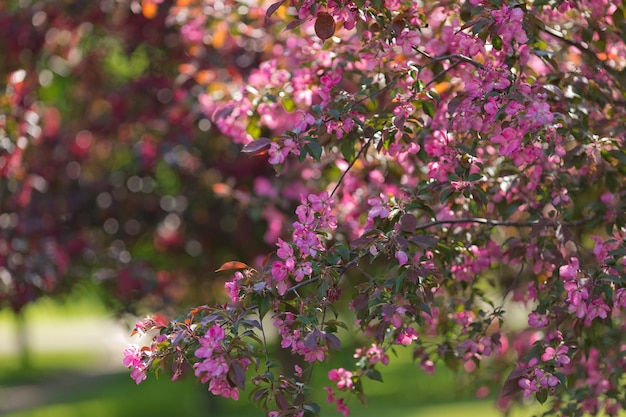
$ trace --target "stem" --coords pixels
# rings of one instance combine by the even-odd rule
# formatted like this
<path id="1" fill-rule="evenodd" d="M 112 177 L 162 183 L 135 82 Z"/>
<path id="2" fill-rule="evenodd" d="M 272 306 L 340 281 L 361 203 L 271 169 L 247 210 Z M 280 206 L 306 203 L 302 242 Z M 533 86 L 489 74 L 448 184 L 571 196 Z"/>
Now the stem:
<path id="1" fill-rule="evenodd" d="M 346 169 L 342 174 L 337 183 L 330 194 L 330 197 L 334 197 L 333 196 L 343 181 L 345 177 L 349 171 L 364 152 L 369 146 L 371 139 L 370 139 L 363 145 L 357 154 Z"/>
<path id="2" fill-rule="evenodd" d="M 300 288 L 315 282 L 319 281 L 320 277 L 317 276 L 307 280 L 299 283 L 287 289 L 287 292 L 298 291 L 296 290 Z M 341 267 L 339 268 L 339 272 L 340 276 L 342 275 L 349 269 L 357 264 L 360 258 L 360 256 L 353 259 Z"/>
<path id="3" fill-rule="evenodd" d="M 430 60 L 424 67 L 429 66 L 437 62 L 440 62 L 446 60 L 456 60 L 468 63 L 480 69 L 485 69 L 485 66 L 479 62 L 474 60 L 471 58 L 461 54 L 451 54 L 434 57 L 427 53 L 417 48 L 414 48 L 417 52 Z"/>
<path id="4" fill-rule="evenodd" d="M 265 354 L 266 360 L 266 372 L 270 372 L 270 360 L 268 346 L 266 338 L 266 336 L 262 322 L 262 318 L 261 314 L 260 309 L 257 308 L 257 310 L 259 318 L 259 322 L 261 330 Z"/>
<path id="5" fill-rule="evenodd" d="M 558 227 L 559 225 L 574 226 L 579 226 L 589 221 L 591 219 L 581 219 L 574 222 L 561 222 L 553 220 L 548 220 L 544 219 L 526 222 L 514 221 L 505 221 L 482 218 L 460 218 L 454 219 L 436 220 L 417 226 L 416 230 L 421 230 L 438 225 L 449 224 L 457 224 L 472 223 L 485 224 L 493 226 L 506 226 L 522 228 L 531 227 L 542 225 L 554 227 Z"/>
<path id="6" fill-rule="evenodd" d="M 546 26 L 543 30 L 545 33 L 562 42 L 570 46 L 574 47 L 593 60 L 595 64 L 603 68 L 613 76 L 617 78 L 618 71 L 610 66 L 605 62 L 599 59 L 595 53 L 581 44 L 571 40 L 564 37 L 558 32 Z M 616 80 L 619 82 L 619 79 Z"/>

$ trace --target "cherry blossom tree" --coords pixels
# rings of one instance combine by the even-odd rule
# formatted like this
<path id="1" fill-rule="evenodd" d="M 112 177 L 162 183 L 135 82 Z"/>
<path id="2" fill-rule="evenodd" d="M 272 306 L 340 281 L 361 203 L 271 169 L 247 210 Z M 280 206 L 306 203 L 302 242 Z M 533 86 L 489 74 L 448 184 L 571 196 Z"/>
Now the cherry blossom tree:
<path id="1" fill-rule="evenodd" d="M 505 1 L 303 0 L 268 2 L 224 0 L 147 0 L 116 3 L 117 14 L 102 0 L 98 13 L 104 21 L 120 13 L 142 24 L 126 26 L 128 40 L 152 33 L 145 43 L 169 46 L 172 56 L 150 55 L 150 59 L 176 60 L 175 73 L 163 79 L 161 98 L 168 103 L 131 126 L 139 159 L 166 184 L 172 170 L 159 162 L 150 138 L 186 131 L 193 122 L 223 135 L 246 156 L 241 165 L 273 168 L 275 176 L 257 175 L 245 189 L 226 183 L 215 184 L 212 191 L 235 197 L 268 223 L 263 239 L 273 245 L 266 257 L 255 254 L 222 264 L 216 274 L 231 274 L 224 287 L 225 303 L 200 305 L 177 318 L 150 317 L 138 323 L 135 333 L 155 332 L 151 346 L 129 346 L 123 360 L 138 384 L 152 371 L 171 370 L 175 381 L 189 368 L 211 393 L 237 400 L 245 387 L 251 389 L 251 399 L 270 416 L 319 415 L 319 406 L 309 400 L 311 390 L 322 391 L 345 417 L 351 397 L 364 400 L 364 379 L 381 380 L 380 368 L 392 361 L 394 349 L 411 349 L 415 362 L 428 374 L 443 366 L 468 375 L 479 385 L 496 380 L 502 385 L 497 404 L 506 411 L 517 401 L 537 400 L 553 415 L 616 414 L 626 405 L 624 390 L 626 313 L 624 183 L 626 160 L 624 149 L 625 20 L 622 2 L 574 0 Z M 4 148 L 0 173 L 14 182 L 9 194 L 18 205 L 45 183 L 16 174 L 23 148 L 37 135 L 38 102 L 15 100 L 30 73 L 17 70 L 10 77 L 3 111 L 21 122 L 22 132 Z M 329 372 L 326 387 L 309 386 L 310 370 L 342 347 L 342 335 L 356 333 L 366 342 L 354 352 L 354 361 Z M 163 206 L 172 208 L 158 224 L 156 246 L 177 246 L 182 217 L 168 197 Z M 303 359 L 296 368 L 273 372 L 268 325 L 277 331 L 281 346 Z M 194 154 L 183 149 L 171 155 L 193 176 Z M 95 140 L 73 135 L 78 150 L 90 149 Z M 0 218 L 2 229 L 14 231 L 15 213 Z M 168 117 L 144 131 L 143 121 L 159 119 L 159 111 Z M 127 258 L 119 242 L 111 246 L 119 261 Z M 527 318 L 520 322 L 509 311 L 522 308 Z M 147 174 L 141 173 L 137 189 L 142 191 Z M 29 14 L 33 26 L 47 21 Z"/>
<path id="2" fill-rule="evenodd" d="M 342 331 L 359 331 L 372 342 L 355 351 L 355 363 L 329 372 L 328 400 L 346 417 L 350 396 L 363 397 L 363 378 L 380 379 L 378 368 L 390 362 L 389 351 L 408 345 L 415 360 L 428 373 L 435 372 L 438 362 L 461 372 L 505 375 L 498 403 L 504 410 L 520 399 L 533 397 L 555 415 L 616 414 L 626 403 L 620 387 L 626 369 L 624 331 L 624 162 L 624 10 L 621 2 L 475 0 L 456 2 L 282 0 L 272 4 L 230 1 L 180 2 L 168 12 L 185 40 L 193 62 L 199 62 L 213 48 L 245 47 L 241 59 L 259 52 L 259 64 L 246 76 L 231 77 L 229 96 L 211 89 L 219 69 L 196 98 L 203 112 L 248 155 L 266 158 L 278 175 L 271 187 L 274 198 L 298 201 L 291 223 L 276 240 L 276 250 L 253 266 L 233 260 L 217 271 L 237 270 L 225 286 L 231 301 L 221 306 L 201 306 L 166 324 L 147 319 L 135 331 L 159 330 L 151 346 L 125 352 L 136 383 L 142 381 L 147 371 L 173 365 L 175 380 L 188 363 L 212 394 L 237 399 L 251 371 L 252 399 L 271 416 L 318 415 L 319 407 L 306 401 L 308 389 L 305 369 L 271 373 L 265 326 L 270 317 L 282 344 L 312 367 L 340 348 Z M 506 312 L 519 305 L 528 312 L 527 322 L 517 323 Z M 338 313 L 337 306 L 348 301 L 352 318 Z"/>

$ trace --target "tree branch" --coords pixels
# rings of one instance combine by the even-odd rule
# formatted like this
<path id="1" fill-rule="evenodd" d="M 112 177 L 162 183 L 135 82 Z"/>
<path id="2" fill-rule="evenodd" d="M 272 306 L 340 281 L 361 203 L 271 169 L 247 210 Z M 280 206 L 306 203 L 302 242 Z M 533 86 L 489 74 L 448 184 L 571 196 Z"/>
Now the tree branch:
<path id="1" fill-rule="evenodd" d="M 579 43 L 572 40 L 566 38 L 560 33 L 548 27 L 543 28 L 543 32 L 564 43 L 577 49 L 582 53 L 591 59 L 594 63 L 602 68 L 608 72 L 619 84 L 624 85 L 621 79 L 621 72 L 612 67 L 598 57 L 595 52 L 586 47 Z"/>
<path id="2" fill-rule="evenodd" d="M 371 137 L 361 148 L 357 154 L 354 158 L 349 164 L 349 165 L 346 169 L 342 174 L 337 183 L 333 189 L 330 194 L 330 197 L 334 196 L 335 193 L 343 181 L 349 170 L 353 167 L 356 162 L 368 147 L 371 141 Z"/>
<path id="3" fill-rule="evenodd" d="M 455 219 L 436 220 L 417 226 L 416 230 L 421 230 L 440 225 L 449 224 L 466 224 L 471 223 L 484 224 L 494 226 L 506 226 L 522 228 L 533 227 L 538 225 L 542 225 L 556 227 L 563 225 L 568 226 L 579 226 L 589 221 L 591 219 L 581 219 L 574 222 L 562 222 L 554 220 L 543 219 L 525 222 L 517 221 L 506 221 L 481 218 L 459 218 Z"/>

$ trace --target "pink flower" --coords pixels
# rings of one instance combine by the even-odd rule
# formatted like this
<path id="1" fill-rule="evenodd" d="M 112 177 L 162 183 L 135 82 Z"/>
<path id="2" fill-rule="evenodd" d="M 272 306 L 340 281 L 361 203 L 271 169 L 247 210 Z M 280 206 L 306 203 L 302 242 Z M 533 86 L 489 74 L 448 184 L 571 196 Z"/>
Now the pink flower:
<path id="1" fill-rule="evenodd" d="M 310 362 L 320 361 L 320 362 L 324 361 L 327 348 L 326 346 L 319 346 L 314 349 L 303 348 L 305 349 L 299 349 L 300 353 L 304 353 L 304 357 L 305 361 Z"/>
<path id="2" fill-rule="evenodd" d="M 568 263 L 568 265 L 561 266 L 559 269 L 559 273 L 562 278 L 567 279 L 573 279 L 577 277 L 579 267 L 579 263 L 578 258 L 572 257 Z"/>
<path id="3" fill-rule="evenodd" d="M 286 157 L 286 154 L 282 152 L 280 147 L 279 145 L 275 143 L 271 143 L 268 152 L 269 157 L 268 162 L 273 165 L 275 165 L 280 164 L 284 162 Z"/>
<path id="4" fill-rule="evenodd" d="M 305 276 L 311 275 L 312 271 L 312 266 L 311 262 L 304 262 L 300 264 L 295 268 L 294 273 L 295 280 L 299 282 L 303 280 Z"/>
<path id="5" fill-rule="evenodd" d="M 414 53 L 413 48 L 421 44 L 421 39 L 419 31 L 415 30 L 404 30 L 396 39 L 396 44 L 401 47 L 404 54 L 408 55 Z"/>
<path id="6" fill-rule="evenodd" d="M 138 385 L 147 378 L 147 376 L 145 372 L 145 368 L 141 367 L 137 367 L 132 370 L 130 375 L 137 385 Z"/>
<path id="7" fill-rule="evenodd" d="M 142 353 L 139 348 L 139 346 L 135 344 L 131 344 L 123 352 L 124 356 L 123 361 L 124 366 L 129 367 L 139 367 L 141 364 Z"/>
<path id="8" fill-rule="evenodd" d="M 366 352 L 366 356 L 368 359 L 370 364 L 375 364 L 379 362 L 383 363 L 385 365 L 389 364 L 389 359 L 385 352 L 383 348 L 373 343 L 370 348 Z"/>
<path id="9" fill-rule="evenodd" d="M 546 362 L 554 360 L 558 364 L 562 366 L 566 365 L 570 363 L 570 359 L 567 355 L 569 350 L 567 346 L 561 345 L 556 348 L 548 347 L 545 349 L 544 353 L 541 357 L 542 361 Z"/>
<path id="10" fill-rule="evenodd" d="M 596 297 L 587 307 L 587 313 L 584 324 L 588 327 L 591 326 L 593 320 L 596 318 L 607 319 L 610 308 L 602 298 Z"/>
<path id="11" fill-rule="evenodd" d="M 496 22 L 497 32 L 500 36 L 504 44 L 510 44 L 513 39 L 518 43 L 522 44 L 528 42 L 528 37 L 522 26 L 522 21 L 524 17 L 524 13 L 522 9 L 517 7 L 510 9 L 504 4 L 501 10 L 496 10 L 492 12 L 492 16 Z"/>
<path id="12" fill-rule="evenodd" d="M 371 207 L 368 213 L 368 217 L 372 219 L 379 217 L 384 219 L 388 217 L 389 213 L 388 202 L 388 198 L 386 194 L 381 194 L 380 197 L 372 197 L 368 199 L 368 203 Z"/>
<path id="13" fill-rule="evenodd" d="M 350 413 L 350 411 L 345 403 L 343 399 L 338 399 L 337 402 L 337 411 L 341 412 L 344 417 L 347 417 Z"/>
<path id="14" fill-rule="evenodd" d="M 541 314 L 537 312 L 533 312 L 529 314 L 528 319 L 528 324 L 532 327 L 534 327 L 539 328 L 544 327 L 548 324 L 548 320 L 546 316 Z"/>
<path id="15" fill-rule="evenodd" d="M 614 299 L 614 308 L 625 307 L 626 307 L 626 288 L 620 288 L 616 291 Z"/>
<path id="16" fill-rule="evenodd" d="M 421 368 L 425 373 L 429 375 L 433 375 L 435 372 L 435 365 L 433 361 L 429 359 L 425 358 L 419 363 Z"/>
<path id="17" fill-rule="evenodd" d="M 406 253 L 404 251 L 398 250 L 395 254 L 395 258 L 396 258 L 400 266 L 401 266 L 407 263 L 408 261 L 408 257 Z"/>
<path id="18" fill-rule="evenodd" d="M 279 282 L 285 280 L 285 279 L 290 271 L 285 262 L 279 261 L 275 261 L 272 265 L 272 276 L 275 280 Z"/>
<path id="19" fill-rule="evenodd" d="M 518 382 L 518 386 L 523 389 L 523 394 L 524 398 L 528 398 L 530 396 L 534 393 L 539 391 L 540 390 L 536 383 L 528 378 L 521 378 Z"/>
<path id="20" fill-rule="evenodd" d="M 337 388 L 341 390 L 346 388 L 349 389 L 353 388 L 352 372 L 348 371 L 342 367 L 337 369 L 333 369 L 328 372 L 328 376 L 329 380 L 337 382 Z"/>
<path id="21" fill-rule="evenodd" d="M 327 393 L 327 402 L 330 403 L 334 402 L 334 393 L 331 387 L 324 387 L 324 389 Z"/>
<path id="22" fill-rule="evenodd" d="M 413 341 L 418 339 L 418 334 L 417 332 L 414 328 L 410 327 L 402 330 L 399 334 L 396 339 L 396 344 L 401 345 L 410 345 Z"/>

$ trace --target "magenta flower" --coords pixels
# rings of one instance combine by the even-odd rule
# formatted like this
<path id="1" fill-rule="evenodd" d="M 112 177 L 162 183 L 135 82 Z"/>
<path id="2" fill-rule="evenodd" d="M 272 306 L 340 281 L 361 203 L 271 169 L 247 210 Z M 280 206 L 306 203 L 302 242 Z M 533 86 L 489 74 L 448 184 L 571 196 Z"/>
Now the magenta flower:
<path id="1" fill-rule="evenodd" d="M 541 314 L 537 312 L 533 312 L 529 314 L 528 319 L 528 323 L 531 327 L 540 328 L 544 327 L 548 324 L 548 320 L 546 316 Z"/>
<path id="2" fill-rule="evenodd" d="M 341 390 L 345 388 L 350 389 L 353 387 L 352 372 L 348 371 L 342 367 L 337 369 L 333 369 L 328 372 L 328 378 L 332 381 L 337 382 L 337 388 Z"/>
<path id="3" fill-rule="evenodd" d="M 559 269 L 559 273 L 562 278 L 567 279 L 573 279 L 577 277 L 579 267 L 579 263 L 578 258 L 572 257 L 567 265 L 561 266 Z"/>
<path id="4" fill-rule="evenodd" d="M 570 363 L 570 359 L 567 355 L 569 350 L 567 346 L 561 345 L 556 348 L 548 347 L 545 349 L 544 353 L 541 357 L 542 361 L 546 362 L 554 360 L 558 365 L 564 366 Z"/>
<path id="5" fill-rule="evenodd" d="M 532 381 L 528 378 L 521 378 L 518 382 L 518 386 L 523 389 L 523 394 L 524 398 L 528 398 L 529 397 L 534 393 L 538 392 L 540 389 L 534 381 Z"/>
<path id="6" fill-rule="evenodd" d="M 407 254 L 403 251 L 402 250 L 398 250 L 395 254 L 395 258 L 397 259 L 399 265 L 401 266 L 407 263 L 408 262 L 408 258 Z"/>
<path id="7" fill-rule="evenodd" d="M 417 332 L 414 328 L 410 327 L 402 330 L 399 334 L 396 339 L 396 344 L 401 345 L 410 345 L 413 341 L 418 339 L 418 334 Z"/>
<path id="8" fill-rule="evenodd" d="M 144 367 L 140 366 L 141 367 L 137 367 L 132 370 L 130 375 L 137 385 L 138 385 L 147 378 Z"/>
<path id="9" fill-rule="evenodd" d="M 129 367 L 137 367 L 141 365 L 142 352 L 140 351 L 139 346 L 135 344 L 131 344 L 123 352 L 124 356 L 123 361 L 124 366 Z"/>

